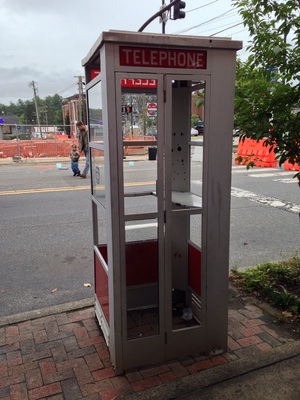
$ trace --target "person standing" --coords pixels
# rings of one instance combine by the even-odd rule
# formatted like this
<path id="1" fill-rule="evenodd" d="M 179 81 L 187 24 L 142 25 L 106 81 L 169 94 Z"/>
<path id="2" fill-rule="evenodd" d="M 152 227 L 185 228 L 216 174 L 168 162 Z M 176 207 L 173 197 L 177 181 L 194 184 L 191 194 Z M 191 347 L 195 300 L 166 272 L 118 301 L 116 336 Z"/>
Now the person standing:
<path id="1" fill-rule="evenodd" d="M 89 170 L 89 143 L 88 132 L 85 125 L 82 121 L 77 121 L 76 125 L 79 131 L 78 138 L 78 149 L 79 153 L 84 152 L 85 158 L 86 160 L 83 172 L 79 175 L 81 176 L 79 177 L 86 178 L 87 174 Z"/>
<path id="2" fill-rule="evenodd" d="M 78 151 L 77 146 L 76 144 L 72 144 L 72 149 L 70 153 L 71 165 L 71 167 L 73 172 L 73 176 L 80 176 L 80 172 L 79 168 L 78 163 L 80 156 L 80 155 Z"/>

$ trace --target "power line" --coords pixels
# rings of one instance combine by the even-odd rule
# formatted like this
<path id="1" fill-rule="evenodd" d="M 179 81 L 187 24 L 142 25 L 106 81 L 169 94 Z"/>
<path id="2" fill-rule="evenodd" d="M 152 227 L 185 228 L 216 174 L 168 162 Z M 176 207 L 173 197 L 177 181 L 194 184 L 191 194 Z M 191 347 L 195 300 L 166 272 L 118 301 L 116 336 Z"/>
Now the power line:
<path id="1" fill-rule="evenodd" d="M 216 2 L 220 0 L 213 0 L 215 1 L 211 1 L 211 2 L 206 4 L 199 7 L 197 7 L 193 9 L 186 11 L 186 13 L 192 12 L 196 10 L 200 9 Z"/>
<path id="2" fill-rule="evenodd" d="M 218 16 L 214 17 L 207 21 L 201 23 L 192 27 L 176 32 L 178 34 L 184 33 L 196 28 L 197 28 L 204 25 L 216 20 L 229 13 L 229 12 L 236 11 L 233 9 L 231 9 L 223 13 Z"/>
<path id="3" fill-rule="evenodd" d="M 227 24 L 222 25 L 218 26 L 218 28 L 229 27 L 226 29 L 231 29 L 229 28 L 236 26 L 231 24 L 233 23 L 227 23 Z M 214 28 L 207 28 L 209 29 L 201 30 L 201 33 L 204 33 L 212 30 Z M 238 23 L 238 21 L 234 21 L 233 24 Z M 200 32 L 196 32 L 196 34 L 198 33 Z"/>
<path id="4" fill-rule="evenodd" d="M 236 26 L 242 25 L 243 23 L 244 22 L 239 22 L 241 23 L 238 23 L 222 30 L 210 35 L 211 36 L 209 37 L 214 36 L 220 33 L 230 29 Z"/>
<path id="5" fill-rule="evenodd" d="M 71 87 L 76 85 L 76 83 L 74 83 L 72 84 L 66 88 L 59 92 L 57 93 L 60 94 L 67 90 L 71 88 Z"/>
<path id="6" fill-rule="evenodd" d="M 239 33 L 247 31 L 247 28 L 244 28 L 244 29 L 230 33 L 230 36 L 233 36 Z M 198 31 L 199 32 L 195 32 L 195 34 L 200 34 L 200 33 L 202 34 L 206 32 L 211 31 L 211 27 L 210 29 Z M 237 25 L 231 25 L 225 30 L 228 30 L 236 26 Z M 216 34 L 212 34 L 211 36 L 215 35 Z M 226 26 L 225 24 L 224 26 Z"/>

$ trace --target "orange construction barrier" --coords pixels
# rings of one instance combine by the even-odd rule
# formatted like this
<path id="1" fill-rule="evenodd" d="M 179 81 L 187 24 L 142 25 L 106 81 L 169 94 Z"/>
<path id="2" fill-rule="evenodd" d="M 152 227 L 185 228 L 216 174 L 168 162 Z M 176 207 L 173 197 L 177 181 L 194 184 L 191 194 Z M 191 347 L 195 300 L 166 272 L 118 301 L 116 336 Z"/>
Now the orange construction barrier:
<path id="1" fill-rule="evenodd" d="M 144 146 L 144 144 L 139 146 L 138 145 L 134 146 L 124 146 L 124 154 L 127 156 L 133 155 L 143 155 L 147 153 L 148 146 Z M 135 135 L 128 134 L 124 136 L 124 140 L 127 141 L 145 142 L 145 141 L 149 142 L 149 146 L 151 146 L 151 142 L 155 141 L 157 139 L 153 136 Z"/>
<path id="2" fill-rule="evenodd" d="M 0 155 L 2 152 L 1 158 L 8 157 L 16 157 L 19 153 L 22 158 L 29 158 L 52 157 L 68 157 L 71 149 L 72 139 L 63 140 L 39 139 L 34 140 L 21 140 L 17 141 L 13 140 L 6 140 L 0 141 Z"/>
<path id="3" fill-rule="evenodd" d="M 262 167 L 275 167 L 278 163 L 276 159 L 276 155 L 269 145 L 266 145 L 264 139 L 258 141 L 251 139 L 247 138 L 244 140 L 239 139 L 239 142 L 236 156 L 242 158 L 241 162 L 235 158 L 235 164 L 242 164 L 244 165 L 250 163 L 248 162 L 253 162 L 255 166 Z"/>
<path id="4" fill-rule="evenodd" d="M 284 165 L 284 169 L 287 170 L 296 171 L 300 171 L 300 165 L 296 163 L 292 164 L 288 161 L 285 161 L 283 165 Z"/>

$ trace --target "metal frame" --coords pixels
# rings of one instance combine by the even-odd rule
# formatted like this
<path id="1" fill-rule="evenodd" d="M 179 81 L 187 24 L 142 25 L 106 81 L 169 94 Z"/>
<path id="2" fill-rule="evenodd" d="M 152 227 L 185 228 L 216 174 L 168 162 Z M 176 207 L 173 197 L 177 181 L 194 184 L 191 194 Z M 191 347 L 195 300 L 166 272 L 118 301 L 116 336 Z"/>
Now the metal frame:
<path id="1" fill-rule="evenodd" d="M 147 364 L 153 364 L 176 357 L 192 354 L 218 352 L 227 349 L 227 303 L 228 281 L 230 192 L 231 180 L 231 159 L 235 65 L 236 50 L 241 49 L 241 43 L 227 39 L 125 32 L 104 32 L 83 61 L 86 71 L 87 91 L 101 79 L 102 85 L 106 196 L 107 263 L 109 302 L 109 321 L 105 321 L 105 315 L 96 295 L 96 314 L 109 346 L 112 362 L 118 374 L 126 369 Z M 157 80 L 158 112 L 157 167 L 157 182 L 155 194 L 157 198 L 157 213 L 145 213 L 125 216 L 123 182 L 123 150 L 121 116 L 121 79 L 143 77 Z M 176 95 L 172 100 L 173 80 L 183 81 L 204 80 L 206 85 L 205 134 L 203 152 L 203 169 L 202 208 L 189 206 L 179 210 L 172 207 L 172 163 L 172 139 L 172 126 L 176 121 Z M 125 236 L 125 222 L 155 218 L 158 222 L 159 260 L 159 334 L 144 338 L 132 340 L 127 339 L 126 243 Z M 201 323 L 190 328 L 173 330 L 171 318 L 172 302 L 172 287 L 173 243 L 178 243 L 182 234 L 180 224 L 181 218 L 185 218 L 184 231 L 188 229 L 190 216 L 195 214 L 202 215 L 202 234 L 201 253 L 202 267 L 201 296 L 202 302 Z M 207 52 L 207 67 L 200 70 L 196 69 L 135 66 L 121 66 L 119 62 L 119 48 L 123 45 L 137 47 L 168 49 L 200 49 Z M 102 206 L 92 197 L 94 236 L 94 256 L 105 262 L 99 251 L 98 216 L 97 208 Z M 189 183 L 188 171 L 190 159 L 189 147 L 193 142 L 181 143 L 185 148 L 186 176 Z M 98 77 L 91 80 L 92 68 L 101 69 Z M 177 186 L 179 191 L 189 191 L 189 184 Z M 91 149 L 101 147 L 96 142 L 90 142 Z M 188 111 L 187 107 L 183 124 L 187 126 Z M 185 88 L 187 97 L 190 88 Z"/>

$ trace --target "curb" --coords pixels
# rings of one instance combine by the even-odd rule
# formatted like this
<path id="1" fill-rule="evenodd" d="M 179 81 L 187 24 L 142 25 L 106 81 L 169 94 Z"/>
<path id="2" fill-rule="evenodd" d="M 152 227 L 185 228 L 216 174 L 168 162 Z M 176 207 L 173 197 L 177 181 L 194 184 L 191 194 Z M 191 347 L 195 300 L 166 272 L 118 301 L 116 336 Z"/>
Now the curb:
<path id="1" fill-rule="evenodd" d="M 27 165 L 41 163 L 39 164 L 50 163 L 55 163 L 70 162 L 70 159 L 65 157 L 58 158 L 56 157 L 51 158 L 47 157 L 43 158 L 25 158 L 18 160 L 14 160 L 11 158 L 1 158 L 0 161 L 0 165 Z"/>
<path id="2" fill-rule="evenodd" d="M 296 341 L 281 345 L 263 353 L 246 359 L 241 359 L 217 366 L 177 380 L 160 386 L 155 388 L 149 389 L 136 393 L 120 397 L 123 399 L 134 400 L 141 399 L 145 400 L 149 399 L 162 400 L 180 399 L 181 398 L 200 399 L 202 390 L 250 373 L 273 365 L 286 360 L 291 359 L 300 355 L 300 341 Z"/>
<path id="3" fill-rule="evenodd" d="M 43 317 L 61 313 L 66 312 L 75 311 L 93 306 L 95 301 L 94 297 L 81 300 L 63 304 L 53 306 L 31 311 L 26 312 L 4 317 L 0 317 L 0 328 L 8 325 L 36 319 Z"/>

